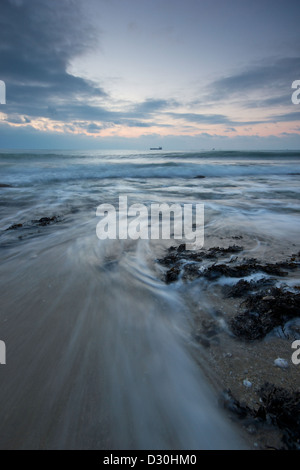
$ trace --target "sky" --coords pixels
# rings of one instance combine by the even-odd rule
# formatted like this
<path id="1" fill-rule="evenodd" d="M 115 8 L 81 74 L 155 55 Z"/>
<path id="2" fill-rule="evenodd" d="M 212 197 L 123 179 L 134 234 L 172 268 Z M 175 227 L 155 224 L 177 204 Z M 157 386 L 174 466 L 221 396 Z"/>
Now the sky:
<path id="1" fill-rule="evenodd" d="M 0 78 L 6 85 L 6 104 L 0 104 L 0 148 L 49 149 L 147 149 L 151 146 L 163 146 L 165 150 L 226 149 L 300 149 L 300 105 L 292 102 L 292 83 L 300 78 L 300 0 L 294 0 L 8 0 L 1 0 L 0 13 Z"/>

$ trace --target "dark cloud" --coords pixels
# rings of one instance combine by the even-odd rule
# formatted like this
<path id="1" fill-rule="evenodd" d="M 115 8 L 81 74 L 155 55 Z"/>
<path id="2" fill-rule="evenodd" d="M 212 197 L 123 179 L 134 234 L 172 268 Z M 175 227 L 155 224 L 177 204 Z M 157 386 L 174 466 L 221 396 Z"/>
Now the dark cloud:
<path id="1" fill-rule="evenodd" d="M 183 119 L 189 122 L 205 124 L 226 124 L 231 123 L 228 118 L 224 115 L 220 114 L 209 114 L 187 113 L 177 113 L 171 112 L 167 114 L 176 119 Z"/>
<path id="2" fill-rule="evenodd" d="M 273 116 L 272 119 L 273 122 L 287 122 L 300 121 L 300 110 L 296 112 L 293 112 L 280 115 Z"/>
<path id="3" fill-rule="evenodd" d="M 234 121 L 229 118 L 225 115 L 219 114 L 181 113 L 166 113 L 170 116 L 175 119 L 182 119 L 188 122 L 196 123 L 201 124 L 211 124 L 215 125 L 224 124 L 228 126 L 238 126 L 249 125 L 260 124 L 266 121 Z"/>
<path id="4" fill-rule="evenodd" d="M 140 114 L 150 114 L 159 111 L 166 110 L 164 109 L 169 108 L 179 105 L 177 104 L 179 103 L 174 100 L 152 99 L 148 99 L 143 102 L 136 105 L 135 105 L 134 109 L 135 113 Z"/>
<path id="5" fill-rule="evenodd" d="M 64 124 L 66 132 L 75 132 L 78 128 L 95 135 L 105 128 L 120 125 L 131 127 L 149 128 L 156 125 L 154 121 L 155 115 L 176 120 L 183 120 L 188 124 L 200 124 L 224 125 L 229 131 L 239 126 L 259 124 L 265 122 L 299 121 L 299 110 L 279 115 L 278 109 L 264 120 L 238 122 L 223 114 L 210 114 L 205 111 L 221 100 L 231 101 L 238 96 L 239 104 L 245 108 L 266 108 L 270 109 L 291 104 L 291 82 L 299 78 L 300 64 L 300 57 L 284 58 L 257 63 L 243 71 L 217 80 L 211 84 L 203 101 L 204 113 L 183 113 L 175 112 L 180 105 L 178 101 L 170 99 L 147 99 L 140 103 L 129 104 L 120 111 L 111 110 L 104 104 L 109 98 L 104 88 L 88 80 L 71 75 L 68 71 L 73 59 L 98 45 L 98 33 L 91 26 L 84 13 L 85 0 L 1 0 L 0 15 L 0 78 L 6 82 L 6 104 L 3 110 L 7 116 L 5 125 L 18 124 L 27 127 L 29 132 L 30 124 L 34 119 L 45 118 Z M 192 103 L 199 109 L 200 99 Z M 128 27 L 134 32 L 137 26 L 133 24 Z M 171 124 L 159 124 L 160 127 L 171 127 Z M 260 99 L 252 99 L 256 91 Z"/>
<path id="6" fill-rule="evenodd" d="M 146 120 L 155 112 L 160 112 L 175 105 L 175 101 L 158 99 L 148 99 L 138 104 L 128 105 L 126 109 L 120 112 L 113 111 L 101 105 L 101 98 L 109 98 L 104 89 L 87 80 L 71 75 L 67 70 L 72 60 L 97 45 L 96 33 L 86 19 L 83 12 L 84 0 L 1 0 L 0 35 L 0 52 L 1 78 L 6 82 L 7 102 L 5 109 L 7 123 L 26 124 L 32 119 L 47 118 L 64 123 L 86 121 L 85 126 L 79 126 L 91 133 L 95 133 L 104 128 L 92 122 L 97 121 L 112 126 L 121 124 L 130 127 L 149 127 L 154 125 Z M 67 130 L 71 132 L 74 127 L 69 126 Z"/>
<path id="7" fill-rule="evenodd" d="M 243 105 L 244 108 L 269 108 L 282 106 L 286 106 L 291 104 L 291 92 L 289 92 L 282 95 L 280 95 L 268 98 L 263 99 L 251 100 L 247 100 Z"/>
<path id="8" fill-rule="evenodd" d="M 216 80 L 212 85 L 213 89 L 218 92 L 218 97 L 227 97 L 233 94 L 243 92 L 246 96 L 249 91 L 265 90 L 271 93 L 276 89 L 281 91 L 280 96 L 282 93 L 282 89 L 288 89 L 290 90 L 292 82 L 299 76 L 300 66 L 300 57 L 291 57 L 289 58 L 281 58 L 272 61 L 268 60 L 252 66 L 242 72 Z"/>
<path id="9" fill-rule="evenodd" d="M 40 117 L 59 116 L 61 109 L 78 100 L 88 99 L 105 96 L 104 90 L 81 78 L 73 76 L 66 71 L 72 59 L 81 54 L 94 45 L 96 40 L 95 33 L 85 19 L 81 7 L 83 3 L 78 0 L 18 0 L 1 0 L 0 33 L 0 52 L 1 78 L 5 81 L 7 89 L 7 105 L 5 110 L 7 114 L 25 114 L 34 117 Z M 62 113 L 66 118 L 65 108 Z"/>
<path id="10" fill-rule="evenodd" d="M 210 87 L 210 99 L 212 100 L 218 90 L 218 99 L 221 93 L 222 99 L 230 101 L 237 100 L 244 109 L 251 109 L 255 108 L 260 109 L 264 108 L 268 109 L 269 117 L 261 122 L 279 122 L 300 121 L 300 113 L 292 112 L 278 115 L 278 108 L 283 107 L 287 108 L 293 106 L 291 102 L 292 90 L 291 86 L 293 81 L 299 78 L 300 68 L 300 57 L 289 57 L 287 58 L 279 58 L 265 61 L 248 68 L 242 72 L 216 80 Z M 270 116 L 270 111 L 275 112 L 274 116 Z M 232 125 L 240 125 L 232 122 Z M 252 98 L 257 95 L 257 99 Z"/>

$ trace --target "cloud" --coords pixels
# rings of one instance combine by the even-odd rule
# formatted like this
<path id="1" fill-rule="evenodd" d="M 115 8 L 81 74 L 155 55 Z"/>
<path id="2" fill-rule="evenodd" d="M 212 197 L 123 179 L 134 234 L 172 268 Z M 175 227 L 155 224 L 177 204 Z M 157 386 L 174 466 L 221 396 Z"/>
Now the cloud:
<path id="1" fill-rule="evenodd" d="M 153 114 L 176 106 L 176 101 L 150 98 L 138 103 L 129 103 L 120 111 L 115 111 L 108 107 L 110 97 L 103 88 L 88 80 L 68 73 L 69 65 L 75 57 L 97 46 L 97 35 L 83 14 L 84 0 L 1 0 L 0 35 L 0 51 L 1 77 L 6 83 L 7 104 L 3 110 L 7 117 L 3 119 L 8 123 L 23 125 L 35 120 L 47 119 L 56 123 L 74 123 L 65 127 L 66 131 L 71 132 L 78 128 L 78 122 L 85 122 L 79 126 L 84 131 L 94 134 L 109 126 L 122 125 L 128 127 L 150 127 L 156 124 L 148 120 Z"/>
<path id="2" fill-rule="evenodd" d="M 266 108 L 279 107 L 286 106 L 291 104 L 291 93 L 289 90 L 288 92 L 282 95 L 274 96 L 267 98 L 258 98 L 255 100 L 246 100 L 244 104 L 243 105 L 244 108 Z M 278 92 L 279 94 L 279 89 Z"/>
<path id="3" fill-rule="evenodd" d="M 190 122 L 195 122 L 210 124 L 226 124 L 233 127 L 269 123 L 300 121 L 300 113 L 293 109 L 294 113 L 288 110 L 293 106 L 291 102 L 292 90 L 291 86 L 293 81 L 299 77 L 300 65 L 300 57 L 295 56 L 284 58 L 267 58 L 263 61 L 257 62 L 239 72 L 219 78 L 207 86 L 203 93 L 202 99 L 195 100 L 195 102 L 190 102 L 192 107 L 196 106 L 216 108 L 220 102 L 227 107 L 242 110 L 241 115 L 245 114 L 245 110 L 259 110 L 259 119 L 254 119 L 251 121 L 240 119 L 238 122 L 228 115 L 214 114 L 209 115 L 193 113 L 185 114 L 172 114 L 176 118 L 182 118 Z M 252 111 L 250 116 L 255 116 Z M 282 110 L 281 114 L 278 113 Z"/>
<path id="4" fill-rule="evenodd" d="M 187 113 L 178 113 L 170 112 L 172 113 L 168 113 L 168 115 L 175 119 L 183 119 L 186 121 L 195 123 L 208 124 L 226 124 L 230 123 L 229 119 L 224 115 L 220 114 L 209 114 Z"/>
<path id="5" fill-rule="evenodd" d="M 300 64 L 300 57 L 291 57 L 289 58 L 282 58 L 271 61 L 270 59 L 253 65 L 242 72 L 218 79 L 212 83 L 212 88 L 218 92 L 218 96 L 227 97 L 237 93 L 244 93 L 245 95 L 249 92 L 253 91 L 262 90 L 272 93 L 274 89 L 281 90 L 285 88 L 290 90 L 292 82 L 299 76 Z"/>
<path id="6" fill-rule="evenodd" d="M 59 116 L 60 110 L 67 118 L 66 106 L 70 105 L 70 118 L 72 118 L 72 103 L 80 102 L 94 98 L 100 98 L 106 96 L 105 91 L 91 82 L 72 75 L 67 72 L 71 60 L 84 52 L 95 44 L 96 38 L 95 33 L 85 19 L 81 9 L 82 2 L 78 0 L 66 0 L 62 2 L 58 0 L 18 0 L 1 0 L 0 33 L 0 49 L 1 79 L 5 80 L 7 91 L 7 105 L 4 111 L 8 114 L 24 114 L 34 117 L 48 117 L 54 114 Z"/>
<path id="7" fill-rule="evenodd" d="M 253 125 L 260 124 L 267 121 L 262 120 L 256 121 L 237 121 L 231 120 L 228 116 L 221 114 L 213 114 L 191 113 L 173 113 L 169 112 L 168 115 L 175 119 L 182 119 L 188 122 L 200 124 L 205 124 L 235 126 Z"/>
<path id="8" fill-rule="evenodd" d="M 287 122 L 300 121 L 300 110 L 297 112 L 293 112 L 280 115 L 273 116 L 272 118 L 272 122 Z"/>
<path id="9" fill-rule="evenodd" d="M 105 129 L 112 128 L 112 134 L 116 135 L 119 127 L 127 127 L 128 135 L 137 135 L 141 132 L 148 133 L 161 128 L 161 135 L 169 131 L 162 128 L 170 128 L 175 133 L 199 133 L 207 130 L 204 125 L 221 126 L 228 132 L 235 132 L 238 127 L 264 123 L 298 121 L 300 114 L 293 106 L 293 113 L 286 109 L 277 109 L 286 105 L 291 106 L 291 82 L 299 78 L 300 57 L 279 58 L 257 63 L 241 71 L 214 81 L 194 103 L 182 103 L 175 97 L 167 99 L 155 98 L 155 94 L 138 103 L 123 100 L 123 107 L 106 92 L 105 86 L 71 74 L 70 65 L 76 57 L 98 47 L 98 32 L 93 28 L 84 14 L 85 6 L 84 0 L 1 0 L 0 33 L 0 50 L 1 78 L 6 84 L 6 105 L 2 109 L 1 130 L 8 126 L 14 131 L 22 127 L 27 128 L 27 134 L 38 135 L 33 131 L 34 127 L 41 132 L 52 131 L 79 134 L 100 135 Z M 244 109 L 267 108 L 258 117 L 251 113 L 248 117 Z M 133 23 L 127 26 L 134 35 L 138 26 Z M 225 105 L 233 103 L 238 104 L 234 111 Z M 236 120 L 232 113 L 239 107 L 237 115 L 240 119 Z M 132 128 L 145 128 L 145 131 L 132 130 Z M 219 107 L 220 102 L 226 106 Z M 125 135 L 124 128 L 121 135 Z"/>
<path id="10" fill-rule="evenodd" d="M 167 108 L 171 108 L 178 105 L 179 104 L 178 102 L 174 100 L 152 99 L 148 99 L 136 105 L 135 104 L 134 111 L 138 114 L 150 114 L 155 112 L 164 110 Z"/>

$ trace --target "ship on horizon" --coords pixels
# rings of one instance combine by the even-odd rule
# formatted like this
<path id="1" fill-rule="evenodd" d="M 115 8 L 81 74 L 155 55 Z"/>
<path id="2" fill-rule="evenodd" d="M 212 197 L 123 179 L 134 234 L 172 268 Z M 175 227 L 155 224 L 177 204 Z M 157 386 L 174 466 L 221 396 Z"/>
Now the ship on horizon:
<path id="1" fill-rule="evenodd" d="M 162 150 L 162 149 L 161 145 L 160 147 L 151 147 L 150 150 Z"/>

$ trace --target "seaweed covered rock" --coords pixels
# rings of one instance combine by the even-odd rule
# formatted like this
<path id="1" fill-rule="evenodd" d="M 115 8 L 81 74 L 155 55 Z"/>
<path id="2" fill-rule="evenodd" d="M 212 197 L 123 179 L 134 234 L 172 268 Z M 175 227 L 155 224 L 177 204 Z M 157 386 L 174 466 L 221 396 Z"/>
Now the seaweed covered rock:
<path id="1" fill-rule="evenodd" d="M 230 390 L 226 390 L 223 394 L 222 401 L 223 406 L 246 425 L 252 424 L 258 429 L 267 423 L 268 427 L 264 430 L 270 430 L 270 425 L 279 430 L 281 434 L 282 449 L 287 450 L 300 450 L 300 391 L 292 392 L 286 389 L 267 382 L 257 392 L 259 399 L 259 405 L 255 406 L 250 406 L 241 402 L 235 398 Z"/>
<path id="2" fill-rule="evenodd" d="M 265 421 L 268 417 L 273 424 L 279 427 L 283 432 L 283 441 L 289 449 L 300 449 L 300 391 L 290 392 L 286 389 L 267 383 L 260 389 L 260 395 L 261 405 L 256 415 Z"/>
<path id="3" fill-rule="evenodd" d="M 263 278 L 255 282 L 254 280 L 248 281 L 243 279 L 239 280 L 236 284 L 232 285 L 227 285 L 223 287 L 223 294 L 228 298 L 232 297 L 235 298 L 241 297 L 265 287 L 273 286 L 276 280 L 269 278 Z"/>
<path id="4" fill-rule="evenodd" d="M 59 222 L 61 220 L 59 216 L 53 216 L 51 217 L 43 217 L 39 219 L 34 219 L 29 222 L 23 223 L 19 223 L 13 224 L 6 229 L 6 231 L 12 230 L 16 230 L 22 228 L 30 228 L 34 227 L 45 226 Z"/>
<path id="5" fill-rule="evenodd" d="M 300 293 L 295 293 L 274 287 L 265 291 L 249 295 L 243 303 L 247 307 L 245 311 L 235 316 L 230 322 L 230 326 L 232 331 L 235 335 L 244 339 L 251 340 L 261 339 L 267 335 L 275 327 L 284 325 L 289 319 L 300 316 Z"/>
<path id="6" fill-rule="evenodd" d="M 179 277 L 187 281 L 193 280 L 201 277 L 213 281 L 217 280 L 221 277 L 242 278 L 257 273 L 267 274 L 269 276 L 277 276 L 282 277 L 287 276 L 289 271 L 297 269 L 299 263 L 295 262 L 296 258 L 292 258 L 286 261 L 274 263 L 260 263 L 256 258 L 239 260 L 237 254 L 243 251 L 243 247 L 236 245 L 230 246 L 227 248 L 214 247 L 197 252 L 186 250 L 185 245 L 182 244 L 177 247 L 173 246 L 169 248 L 168 253 L 165 257 L 157 260 L 157 261 L 168 269 L 165 275 L 165 281 L 168 283 L 177 281 Z M 236 293 L 242 287 L 245 292 L 245 287 L 249 287 L 249 290 L 253 290 L 254 284 L 246 284 L 247 281 L 241 280 L 244 283 L 237 286 Z M 226 262 L 219 263 L 214 261 L 227 256 L 232 255 Z M 264 285 L 272 285 L 266 279 Z M 256 287 L 262 287 L 264 282 L 260 282 L 262 283 Z M 212 263 L 208 262 L 212 259 Z"/>

